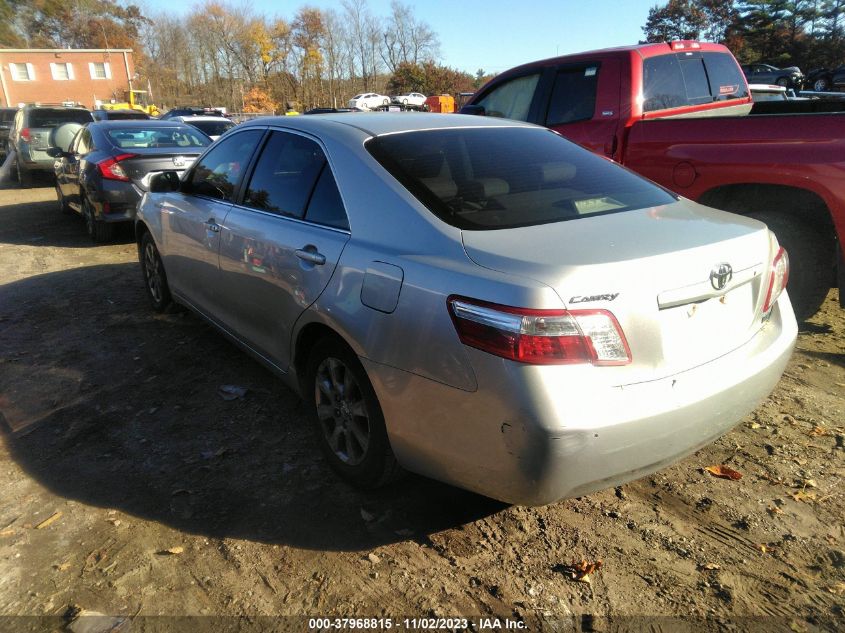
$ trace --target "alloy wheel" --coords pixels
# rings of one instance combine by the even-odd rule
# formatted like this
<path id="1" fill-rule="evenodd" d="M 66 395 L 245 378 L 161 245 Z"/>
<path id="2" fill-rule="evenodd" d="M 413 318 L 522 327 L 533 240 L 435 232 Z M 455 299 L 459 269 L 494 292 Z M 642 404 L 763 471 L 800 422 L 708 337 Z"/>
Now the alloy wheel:
<path id="1" fill-rule="evenodd" d="M 321 429 L 331 450 L 341 462 L 350 466 L 354 466 L 364 462 L 370 442 L 370 421 L 364 399 L 364 395 L 351 369 L 342 360 L 328 356 L 317 367 L 315 382 L 315 392 L 317 415 Z"/>
<path id="2" fill-rule="evenodd" d="M 156 303 L 160 303 L 163 299 L 161 270 L 160 261 L 157 255 L 155 247 L 152 242 L 148 242 L 144 250 L 144 271 L 146 278 L 149 291 L 153 299 Z"/>

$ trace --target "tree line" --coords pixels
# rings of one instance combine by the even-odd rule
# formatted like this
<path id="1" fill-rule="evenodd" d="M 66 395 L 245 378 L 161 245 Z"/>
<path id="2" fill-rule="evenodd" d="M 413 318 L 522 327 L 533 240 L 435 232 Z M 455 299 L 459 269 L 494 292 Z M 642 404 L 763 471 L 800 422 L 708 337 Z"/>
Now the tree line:
<path id="1" fill-rule="evenodd" d="M 441 65 L 439 37 L 432 27 L 417 17 L 409 5 L 393 0 L 388 16 L 374 15 L 365 0 L 343 0 L 336 9 L 323 10 L 303 5 L 291 16 L 257 14 L 247 3 L 235 5 L 226 0 L 203 0 L 184 15 L 160 13 L 144 15 L 136 5 L 120 5 L 114 0 L 0 0 L 0 47 L 132 48 L 135 52 L 136 88 L 151 88 L 154 102 L 163 106 L 196 105 L 226 106 L 231 111 L 280 111 L 288 104 L 301 110 L 319 106 L 344 107 L 349 98 L 361 92 L 385 92 L 391 94 L 413 91 L 432 94 L 472 91 L 489 78 L 481 69 L 474 75 Z"/>
<path id="2" fill-rule="evenodd" d="M 643 29 L 646 42 L 659 42 L 680 39 L 693 39 L 725 43 L 741 63 L 764 62 L 779 66 L 799 66 L 805 73 L 816 68 L 838 66 L 845 63 L 845 0 L 669 0 L 665 4 L 654 6 L 650 11 Z"/>

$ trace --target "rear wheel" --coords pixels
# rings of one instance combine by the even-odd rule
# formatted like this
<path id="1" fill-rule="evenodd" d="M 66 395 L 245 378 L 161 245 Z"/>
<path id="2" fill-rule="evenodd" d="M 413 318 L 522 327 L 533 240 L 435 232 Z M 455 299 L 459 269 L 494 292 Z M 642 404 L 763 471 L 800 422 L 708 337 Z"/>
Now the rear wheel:
<path id="1" fill-rule="evenodd" d="M 148 232 L 144 232 L 140 242 L 139 257 L 147 294 L 154 310 L 158 312 L 164 312 L 171 306 L 172 300 L 163 264 L 153 238 Z"/>
<path id="2" fill-rule="evenodd" d="M 786 212 L 759 212 L 747 214 L 767 224 L 789 255 L 790 270 L 787 288 L 797 319 L 802 322 L 817 312 L 828 293 L 834 280 L 835 263 L 832 256 L 833 250 L 825 245 L 831 240 L 813 225 L 794 217 Z"/>
<path id="3" fill-rule="evenodd" d="M 311 352 L 306 366 L 304 395 L 317 440 L 331 467 L 344 478 L 357 485 L 369 488 L 381 486 L 394 479 L 401 472 L 390 446 L 380 405 L 365 371 L 358 358 L 347 345 L 335 338 L 326 338 L 317 343 Z"/>
<path id="4" fill-rule="evenodd" d="M 91 202 L 85 196 L 82 201 L 82 212 L 86 225 L 86 229 L 88 234 L 94 242 L 100 243 L 108 241 L 113 238 L 114 230 L 114 226 L 96 218 L 95 210 Z"/>
<path id="5" fill-rule="evenodd" d="M 784 87 L 788 87 L 789 83 L 789 79 L 781 77 L 783 78 L 781 78 L 777 79 L 776 84 L 779 86 Z"/>
<path id="6" fill-rule="evenodd" d="M 824 77 L 821 77 L 814 80 L 813 86 L 813 90 L 817 92 L 824 92 L 829 90 L 830 86 L 828 79 Z"/>
<path id="7" fill-rule="evenodd" d="M 16 157 L 15 161 L 16 167 L 16 172 L 18 183 L 21 188 L 27 188 L 31 187 L 32 183 L 32 176 L 26 169 L 21 167 L 20 160 Z"/>

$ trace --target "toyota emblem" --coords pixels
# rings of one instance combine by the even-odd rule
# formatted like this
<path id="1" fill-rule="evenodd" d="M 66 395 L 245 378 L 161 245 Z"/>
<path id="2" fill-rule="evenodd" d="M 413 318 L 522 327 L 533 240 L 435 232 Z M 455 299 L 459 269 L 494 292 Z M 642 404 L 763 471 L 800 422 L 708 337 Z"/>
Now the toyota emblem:
<path id="1" fill-rule="evenodd" d="M 710 273 L 710 280 L 712 287 L 716 290 L 723 290 L 731 279 L 733 274 L 731 265 L 727 263 L 720 263 L 713 267 Z"/>

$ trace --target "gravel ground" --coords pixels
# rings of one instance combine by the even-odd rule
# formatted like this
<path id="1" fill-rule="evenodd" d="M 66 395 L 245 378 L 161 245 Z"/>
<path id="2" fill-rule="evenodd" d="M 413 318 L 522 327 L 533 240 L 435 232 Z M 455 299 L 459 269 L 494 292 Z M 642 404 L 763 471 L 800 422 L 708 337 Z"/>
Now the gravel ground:
<path id="1" fill-rule="evenodd" d="M 133 619 L 120 630 L 309 630 L 307 617 L 392 618 L 391 628 L 430 629 L 432 623 L 404 618 L 457 617 L 450 629 L 497 630 L 523 622 L 527 630 L 737 630 L 832 631 L 843 626 L 845 603 L 845 414 L 845 315 L 833 290 L 820 313 L 803 326 L 795 354 L 775 393 L 723 439 L 670 468 L 616 489 L 539 508 L 513 507 L 414 476 L 375 493 L 358 491 L 337 480 L 317 453 L 298 397 L 190 312 L 153 315 L 144 296 L 132 237 L 128 232 L 111 245 L 95 246 L 86 238 L 81 218 L 60 214 L 53 189 L 0 190 L 0 520 L 0 623 L 0 631 L 79 629 L 81 621 L 62 620 L 80 609 Z M 738 480 L 715 478 L 704 468 L 723 464 L 744 475 Z M 246 387 L 246 396 L 226 402 L 217 392 L 221 384 Z M 583 561 L 602 564 L 579 582 L 576 567 Z M 119 620 L 101 620 L 94 630 L 112 630 Z"/>

